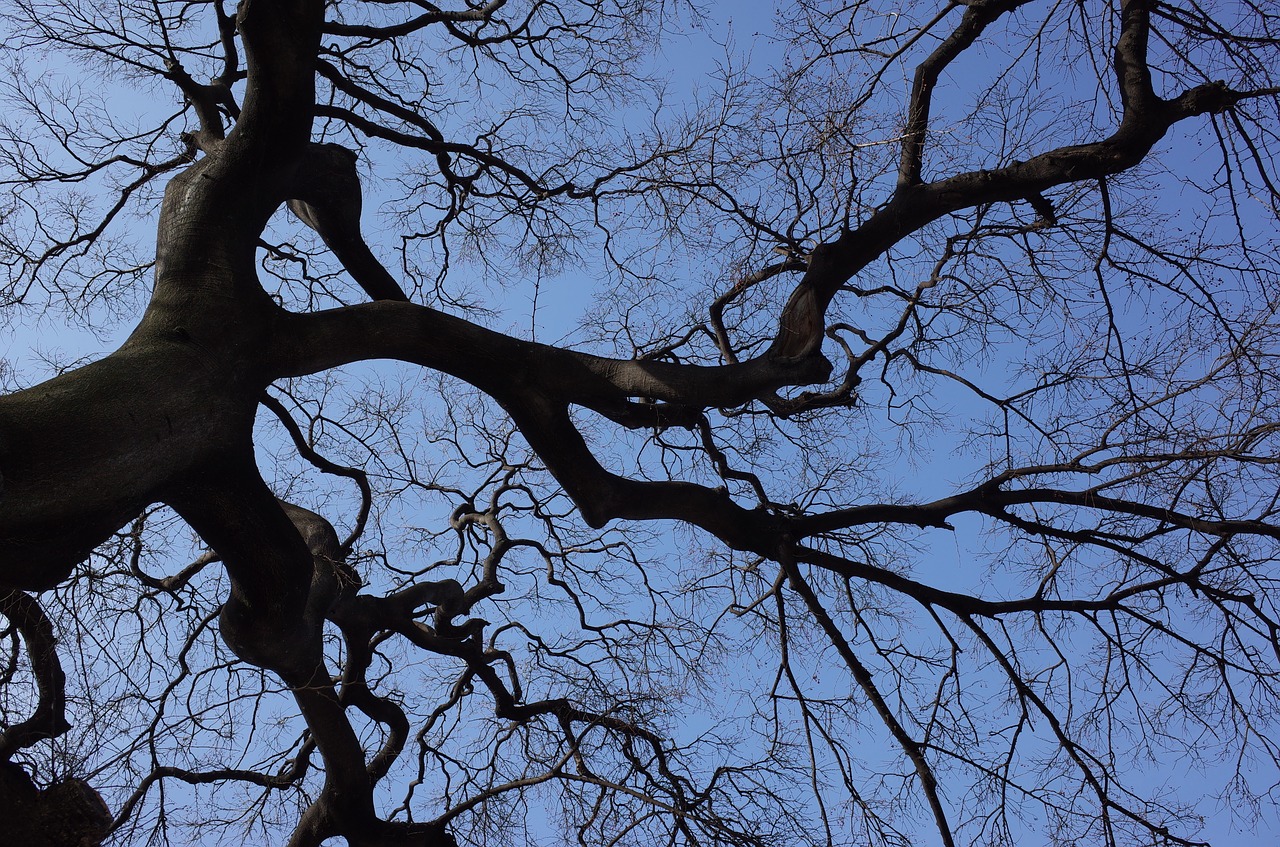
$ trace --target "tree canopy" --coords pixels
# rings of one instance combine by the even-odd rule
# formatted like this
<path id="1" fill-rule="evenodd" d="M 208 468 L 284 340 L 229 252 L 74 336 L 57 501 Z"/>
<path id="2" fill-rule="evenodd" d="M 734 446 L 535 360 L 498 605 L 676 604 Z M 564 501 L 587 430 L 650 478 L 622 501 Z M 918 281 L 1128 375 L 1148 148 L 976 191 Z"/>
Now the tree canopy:
<path id="1" fill-rule="evenodd" d="M 1280 262 L 1277 258 L 1280 14 L 1250 0 L 972 0 L 908 4 L 798 0 L 730 29 L 722 9 L 674 0 L 241 0 L 4 0 L 0 316 L 39 357 L 11 349 L 0 376 L 0 832 L 23 843 L 377 845 L 1194 844 L 1274 818 L 1280 738 Z M 64 360 L 37 334 L 65 323 L 117 340 L 112 353 Z"/>

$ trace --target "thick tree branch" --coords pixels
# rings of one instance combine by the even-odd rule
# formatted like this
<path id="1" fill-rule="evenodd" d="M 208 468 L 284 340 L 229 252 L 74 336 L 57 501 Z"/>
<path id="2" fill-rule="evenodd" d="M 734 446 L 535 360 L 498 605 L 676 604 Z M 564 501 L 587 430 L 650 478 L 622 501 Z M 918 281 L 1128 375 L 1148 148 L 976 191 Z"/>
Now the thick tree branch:
<path id="1" fill-rule="evenodd" d="M 7 762 L 15 753 L 40 741 L 58 737 L 71 728 L 65 717 L 65 677 L 56 650 L 56 639 L 52 624 L 35 598 L 18 590 L 0 590 L 0 612 L 22 636 L 36 684 L 38 697 L 35 709 L 30 716 L 0 732 L 0 763 Z"/>
<path id="2" fill-rule="evenodd" d="M 506 5 L 506 0 L 491 0 L 482 6 L 458 10 L 447 10 L 433 9 L 401 23 L 381 26 L 361 24 L 349 24 L 326 21 L 323 30 L 325 34 L 373 39 L 391 39 L 410 34 L 433 24 L 445 22 L 456 23 L 482 23 L 491 19 L 496 12 Z"/>
<path id="3" fill-rule="evenodd" d="M 320 633 L 324 617 L 340 589 L 333 569 L 314 566 L 312 555 L 301 534 L 258 475 L 248 456 L 228 455 L 195 471 L 199 485 L 177 486 L 164 498 L 221 557 L 232 583 L 231 594 L 223 606 L 219 626 L 225 641 L 240 658 L 278 673 L 290 686 L 308 685 L 320 661 Z"/>
<path id="4" fill-rule="evenodd" d="M 289 209 L 304 223 L 316 232 L 360 286 L 375 300 L 408 300 L 407 295 L 369 248 L 361 232 L 362 191 L 356 167 L 357 158 L 354 152 L 335 144 L 311 144 L 300 158 L 290 189 Z"/>
<path id="5" fill-rule="evenodd" d="M 744 404 L 772 389 L 823 380 L 830 372 L 830 363 L 816 355 L 792 362 L 765 355 L 739 364 L 705 367 L 651 361 L 611 359 L 512 338 L 433 309 L 412 304 L 386 302 L 365 304 L 311 314 L 281 314 L 270 360 L 274 378 L 313 373 L 357 361 L 384 358 L 410 362 L 450 374 L 471 383 L 502 402 L 514 401 L 516 394 L 536 391 L 559 402 L 612 412 L 627 398 L 650 398 L 679 406 L 730 407 Z"/>
<path id="6" fill-rule="evenodd" d="M 241 0 L 236 20 L 243 42 L 246 64 L 247 82 L 241 114 L 227 140 L 238 150 L 237 165 L 265 174 L 260 170 L 286 166 L 309 142 L 315 102 L 314 58 L 319 48 L 325 5 L 323 0 Z"/>

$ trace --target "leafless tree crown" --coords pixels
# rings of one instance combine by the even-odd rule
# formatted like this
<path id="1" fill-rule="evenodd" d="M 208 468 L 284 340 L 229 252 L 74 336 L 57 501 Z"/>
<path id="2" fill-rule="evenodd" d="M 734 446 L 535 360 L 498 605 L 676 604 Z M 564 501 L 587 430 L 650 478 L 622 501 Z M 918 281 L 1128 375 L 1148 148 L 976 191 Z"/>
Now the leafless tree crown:
<path id="1" fill-rule="evenodd" d="M 63 322 L 125 340 L 107 356 L 0 364 L 0 842 L 62 847 L 91 844 L 608 845 L 1192 845 L 1275 816 L 1280 704 L 1280 264 L 1277 260 L 1280 10 L 1252 0 L 976 0 L 906 4 L 796 0 L 727 28 L 723 9 L 667 0 L 220 0 L 2 0 L 0 315 L 25 338 Z"/>

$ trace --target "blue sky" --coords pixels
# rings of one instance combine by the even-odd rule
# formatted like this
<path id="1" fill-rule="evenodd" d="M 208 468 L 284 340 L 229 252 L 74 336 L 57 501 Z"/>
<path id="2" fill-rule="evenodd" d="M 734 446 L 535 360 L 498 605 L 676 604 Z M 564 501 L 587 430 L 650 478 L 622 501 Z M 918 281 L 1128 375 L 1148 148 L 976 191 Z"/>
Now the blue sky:
<path id="1" fill-rule="evenodd" d="M 584 310 L 613 283 L 587 265 L 548 276 L 535 290 L 525 283 L 508 289 L 463 264 L 460 286 L 495 295 L 499 307 L 485 320 L 517 335 L 534 333 L 542 340 L 585 337 L 579 326 Z M 766 68 L 779 62 L 779 46 L 755 34 L 770 31 L 772 17 L 765 5 L 753 4 L 715 5 L 701 22 L 703 29 L 667 43 L 653 59 L 654 71 L 668 78 L 673 101 L 695 88 L 713 86 L 705 77 L 715 71 L 723 54 L 720 43 L 750 55 L 750 67 Z M 20 323 L 0 338 L 0 356 L 25 380 L 50 371 L 43 357 L 63 364 L 111 350 L 127 330 L 139 304 L 123 305 L 120 316 L 95 333 L 86 331 L 74 319 L 64 323 L 56 314 Z M 990 542 L 978 521 L 957 521 L 956 533 L 936 531 L 918 536 L 919 553 L 911 563 L 938 584 L 982 588 L 1000 594 L 1004 586 L 990 582 L 1001 572 L 997 561 L 989 572 L 978 566 Z M 936 439 L 926 438 L 912 445 L 910 458 L 887 462 L 880 470 L 900 481 L 903 495 L 938 497 L 972 472 L 979 455 L 973 444 L 968 455 L 958 455 L 945 433 Z M 352 398 L 376 389 L 385 394 L 411 396 L 414 407 L 405 417 L 419 432 L 441 424 L 441 410 L 422 398 L 438 390 L 406 368 L 378 365 L 349 369 Z M 379 530 L 398 551 L 418 547 L 419 566 L 445 554 L 425 537 L 450 507 L 442 496 L 429 512 L 421 500 L 410 500 L 386 514 Z M 697 573 L 704 551 L 683 531 L 661 528 L 649 556 L 673 588 Z M 366 230 L 385 236 L 375 248 L 390 261 L 398 233 L 393 220 L 379 214 L 378 195 L 392 196 L 400 189 L 393 181 L 397 162 L 375 160 L 365 210 Z M 1206 833 L 1230 833 L 1223 844 L 1274 844 L 1276 835 L 1274 809 L 1263 809 L 1269 830 L 1232 829 L 1237 810 L 1209 802 L 1200 809 L 1207 819 Z M 705 711 L 724 701 L 717 691 L 699 692 L 692 689 L 671 699 L 672 706 L 689 705 L 691 716 L 683 719 L 684 732 L 698 732 L 729 711 L 709 714 Z M 771 676 L 773 659 L 762 645 L 760 654 L 746 653 L 735 678 L 730 658 L 722 668 L 746 692 Z M 1151 762 L 1137 782 L 1154 784 L 1166 777 L 1180 788 L 1202 777 L 1174 762 Z M 931 399 L 945 420 L 964 418 L 971 400 L 964 392 L 943 387 Z M 891 447 L 902 433 L 894 414 L 883 408 L 867 417 L 883 427 L 866 436 L 879 447 Z M 837 671 L 824 672 L 815 661 L 810 682 L 815 692 L 834 693 L 847 689 L 848 681 Z M 310 479 L 301 493 L 350 507 L 349 491 Z M 264 425 L 263 465 L 270 469 L 276 456 L 289 454 Z M 861 740 L 865 752 L 885 753 L 884 733 L 872 726 Z M 539 622 L 551 632 L 565 606 L 548 602 Z M 536 590 L 538 561 L 524 563 L 526 591 Z M 1212 172 L 1212 163 L 1188 159 L 1173 170 Z M 146 215 L 134 223 L 137 242 L 145 244 L 151 239 Z M 125 110 L 147 108 L 149 101 L 139 94 L 115 101 L 126 103 Z M 633 113 L 619 113 L 619 119 L 642 125 L 647 114 L 639 103 Z M 1127 318 L 1137 326 L 1145 319 L 1140 298 L 1135 298 Z M 985 375 L 1000 374 L 1013 366 L 999 361 L 984 364 Z M 178 561 L 184 554 L 181 529 L 172 530 Z M 616 435 L 622 462 L 633 444 Z M 633 468 L 643 468 L 653 453 L 631 460 Z M 51 76 L 78 70 L 51 65 Z M 714 264 L 715 256 L 704 263 L 689 263 L 696 270 Z M 281 231 L 294 231 L 282 212 Z M 928 827 L 920 830 L 921 843 L 928 843 Z M 949 79 L 944 92 L 964 81 Z M 285 457 L 282 478 L 293 464 Z M 792 458 L 782 449 L 779 463 Z M 602 441 L 616 437 L 603 429 Z M 398 522 L 424 531 L 405 530 Z M 1271 779 L 1266 770 L 1258 778 Z"/>

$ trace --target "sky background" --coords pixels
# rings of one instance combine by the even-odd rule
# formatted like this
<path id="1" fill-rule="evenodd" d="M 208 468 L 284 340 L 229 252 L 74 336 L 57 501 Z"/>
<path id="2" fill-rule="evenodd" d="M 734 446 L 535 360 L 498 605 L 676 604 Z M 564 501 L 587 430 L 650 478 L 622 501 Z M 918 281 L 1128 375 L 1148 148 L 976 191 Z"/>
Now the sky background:
<path id="1" fill-rule="evenodd" d="M 771 31 L 772 10 L 760 3 L 712 4 L 698 29 L 666 43 L 653 59 L 655 72 L 668 77 L 673 101 L 696 87 L 711 85 L 726 49 L 756 67 L 768 67 L 780 61 L 779 47 L 763 34 Z M 107 320 L 95 331 L 87 331 L 79 321 L 48 313 L 19 320 L 0 334 L 0 358 L 6 365 L 0 384 L 8 388 L 27 386 L 62 367 L 111 351 L 128 331 L 143 303 L 118 303 L 118 320 Z M 498 292 L 496 313 L 487 321 L 496 328 L 549 341 L 580 338 L 579 322 L 607 280 L 579 267 L 546 279 L 533 294 L 527 287 L 510 297 Z M 954 533 L 933 532 L 920 537 L 926 553 L 918 559 L 930 569 L 923 574 L 942 586 L 970 587 L 974 582 L 975 564 L 988 544 L 977 521 L 960 519 Z M 922 443 L 887 472 L 901 479 L 904 491 L 934 497 L 975 471 L 974 455 L 956 455 L 944 438 L 936 443 Z M 1210 801 L 1200 808 L 1206 819 L 1205 837 L 1223 844 L 1247 847 L 1275 844 L 1280 833 L 1274 808 L 1262 809 L 1262 825 L 1238 824 L 1238 810 Z M 373 161 L 375 179 L 367 183 L 366 231 L 387 236 L 377 250 L 386 259 L 396 236 L 394 223 L 379 215 L 378 195 L 399 190 L 390 180 L 396 163 Z M 1149 762 L 1146 778 L 1152 784 L 1194 785 L 1197 778 L 1212 782 L 1213 772 L 1197 774 L 1178 762 Z M 351 370 L 364 385 L 404 386 L 415 378 L 403 367 L 368 364 Z M 677 560 L 693 555 L 685 534 L 663 530 L 652 556 Z M 743 656 L 743 689 L 748 689 L 769 677 L 771 656 Z M 123 90 L 112 101 L 123 112 L 148 110 L 153 104 L 145 95 Z M 264 423 L 264 467 L 283 451 L 272 429 Z M 957 417 L 964 417 L 967 397 L 957 390 L 935 398 L 941 408 L 953 403 Z M 145 216 L 128 224 L 142 243 L 150 238 L 149 219 Z M 53 79 L 82 73 L 79 69 L 50 62 L 49 75 Z M 696 713 L 684 721 L 684 731 L 695 736 L 706 729 L 702 721 Z M 399 515 L 412 525 L 428 525 L 441 515 Z M 884 748 L 873 730 L 863 742 L 866 752 Z M 1189 173 L 1205 170 L 1209 165 L 1188 157 L 1184 170 Z M 884 432 L 869 435 L 890 442 L 897 436 L 887 419 Z M 644 122 L 645 110 L 638 107 L 633 115 L 620 114 L 620 119 Z M 848 683 L 837 673 L 831 673 L 833 689 Z M 727 703 L 723 718 L 746 703 Z M 1145 315 L 1136 313 L 1126 316 L 1137 324 Z M 925 828 L 920 843 L 934 843 Z M 1259 770 L 1258 779 L 1271 779 L 1273 774 Z M 1235 762 L 1222 762 L 1224 770 L 1236 767 Z M 535 810 L 533 827 L 540 827 Z"/>

